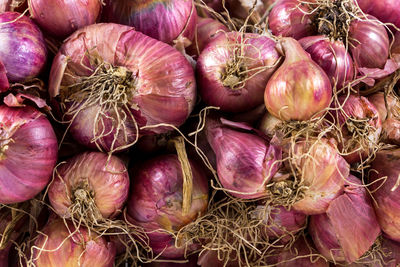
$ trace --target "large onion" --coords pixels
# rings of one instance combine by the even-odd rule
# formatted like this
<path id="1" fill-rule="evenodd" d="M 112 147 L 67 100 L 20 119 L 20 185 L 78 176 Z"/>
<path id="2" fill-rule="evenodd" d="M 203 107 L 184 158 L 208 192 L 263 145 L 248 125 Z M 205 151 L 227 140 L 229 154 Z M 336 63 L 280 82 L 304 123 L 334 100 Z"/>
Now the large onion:
<path id="1" fill-rule="evenodd" d="M 20 202 L 31 199 L 43 189 L 49 181 L 57 159 L 57 140 L 54 132 L 50 124 L 45 115 L 31 107 L 17 108 L 12 108 L 2 105 L 0 108 L 0 133 L 1 137 L 0 170 L 0 203 L 13 203 Z"/>
<path id="2" fill-rule="evenodd" d="M 398 27 L 400 27 L 400 19 L 399 0 L 356 0 L 360 8 L 366 13 L 374 16 L 382 22 L 385 23 L 392 23 Z"/>
<path id="3" fill-rule="evenodd" d="M 64 114 L 63 119 L 70 122 L 71 133 L 78 142 L 90 147 L 98 147 L 107 151 L 122 150 L 136 142 L 138 127 L 162 123 L 178 126 L 184 122 L 192 110 L 195 103 L 196 94 L 194 73 L 192 68 L 183 55 L 170 46 L 137 32 L 130 27 L 116 24 L 95 24 L 79 30 L 72 35 L 63 45 L 55 58 L 51 71 L 49 86 L 50 96 L 59 100 L 61 110 Z M 172 129 L 167 127 L 153 127 L 145 131 L 140 131 L 140 134 L 161 133 Z"/>

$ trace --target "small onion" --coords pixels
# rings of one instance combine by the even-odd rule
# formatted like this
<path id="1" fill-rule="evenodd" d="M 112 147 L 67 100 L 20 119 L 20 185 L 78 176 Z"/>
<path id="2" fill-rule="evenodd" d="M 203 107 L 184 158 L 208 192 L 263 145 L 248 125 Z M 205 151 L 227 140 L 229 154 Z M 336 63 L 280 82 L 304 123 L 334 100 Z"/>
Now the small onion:
<path id="1" fill-rule="evenodd" d="M 355 65 L 359 68 L 384 68 L 384 67 L 389 55 L 389 38 L 385 27 L 378 22 L 375 17 L 370 16 L 365 20 L 354 20 L 350 23 L 349 32 L 350 49 Z"/>
<path id="2" fill-rule="evenodd" d="M 304 51 L 299 43 L 292 38 L 282 38 L 278 44 L 278 46 L 285 58 L 284 62 L 272 76 L 268 82 L 266 87 L 264 96 L 265 104 L 268 110 L 273 116 L 286 121 L 295 120 L 304 121 L 320 115 L 321 111 L 328 107 L 330 103 L 332 95 L 332 88 L 328 77 L 322 68 L 317 65 L 311 58 L 309 54 Z"/>
<path id="3" fill-rule="evenodd" d="M 80 143 L 92 148 L 98 147 L 107 151 L 123 150 L 133 144 L 137 138 L 138 128 L 148 125 L 156 125 L 161 123 L 179 126 L 184 122 L 191 112 L 194 106 L 196 97 L 196 87 L 194 74 L 191 66 L 182 54 L 170 46 L 136 31 L 131 27 L 115 24 L 94 24 L 76 31 L 63 45 L 54 60 L 50 75 L 49 88 L 50 96 L 59 101 L 64 120 L 70 123 L 71 134 Z M 160 126 L 138 132 L 141 135 L 166 132 L 172 128 Z"/>
<path id="4" fill-rule="evenodd" d="M 17 108 L 10 108 L 4 105 L 0 105 L 0 125 L 1 145 L 0 160 L 1 164 L 0 175 L 0 203 L 5 204 L 20 202 L 28 200 L 32 198 L 42 190 L 48 183 L 57 160 L 57 153 L 58 149 L 56 136 L 49 121 L 43 114 L 31 107 Z"/>
<path id="5" fill-rule="evenodd" d="M 206 104 L 219 107 L 222 111 L 235 112 L 240 112 L 247 111 L 254 108 L 262 103 L 262 97 L 268 80 L 277 67 L 279 56 L 275 49 L 275 42 L 271 39 L 267 37 L 255 34 L 246 33 L 244 35 L 238 32 L 231 32 L 226 34 L 222 34 L 214 39 L 202 52 L 198 60 L 196 72 L 199 84 L 200 94 Z"/>
<path id="6" fill-rule="evenodd" d="M 304 37 L 312 35 L 314 32 L 314 30 L 310 16 L 310 11 L 305 5 L 301 4 L 299 0 L 283 0 L 278 2 L 272 9 L 269 15 L 269 28 L 275 36 L 290 37 L 298 40 Z"/>
<path id="7" fill-rule="evenodd" d="M 216 155 L 218 179 L 223 187 L 233 196 L 245 199 L 252 199 L 261 197 L 267 195 L 266 185 L 279 169 L 282 153 L 280 148 L 268 142 L 262 138 L 256 135 L 235 130 L 221 124 L 214 120 L 209 119 L 206 126 L 206 131 L 207 139 L 209 143 Z"/>
<path id="8" fill-rule="evenodd" d="M 82 226 L 77 229 L 72 223 L 67 221 L 66 226 L 64 221 L 60 219 L 54 219 L 49 221 L 47 225 L 41 231 L 35 242 L 35 248 L 32 250 L 35 267 L 68 267 L 83 266 L 112 267 L 114 263 L 115 253 L 115 248 L 112 243 L 107 242 L 104 237 L 98 235 Z"/>
<path id="9" fill-rule="evenodd" d="M 375 211 L 382 230 L 388 238 L 400 242 L 400 190 L 399 186 L 400 168 L 400 149 L 396 149 L 392 150 L 387 150 L 379 151 L 371 165 L 371 169 L 369 178 L 370 188 L 372 192 L 372 195 L 375 201 Z"/>
<path id="10" fill-rule="evenodd" d="M 43 68 L 46 61 L 47 53 L 46 45 L 42 34 L 39 28 L 28 17 L 16 12 L 6 12 L 0 14 L 0 60 L 4 65 L 7 72 L 7 76 L 10 82 L 23 82 L 35 77 L 40 73 Z"/>
<path id="11" fill-rule="evenodd" d="M 393 23 L 395 26 L 400 27 L 400 19 L 399 0 L 357 0 L 357 2 L 362 11 L 373 16 L 377 17 L 381 22 L 386 23 Z"/>
<path id="12" fill-rule="evenodd" d="M 90 219 L 94 217 L 98 220 L 115 217 L 121 210 L 128 196 L 129 186 L 129 176 L 123 162 L 115 156 L 108 156 L 107 154 L 99 152 L 85 152 L 70 159 L 56 169 L 55 178 L 49 187 L 48 193 L 50 202 L 56 213 L 63 218 L 70 218 L 80 214 L 70 214 L 74 211 L 78 210 L 86 215 L 84 219 Z"/>
<path id="13" fill-rule="evenodd" d="M 149 239 L 149 244 L 156 256 L 160 253 L 163 257 L 170 258 L 179 258 L 183 256 L 185 252 L 185 246 L 179 247 L 175 247 L 175 239 L 165 231 L 173 232 L 177 231 L 200 216 L 206 211 L 208 202 L 208 188 L 207 179 L 202 170 L 189 160 L 193 179 L 193 188 L 191 193 L 192 199 L 191 205 L 189 211 L 184 215 L 183 210 L 183 176 L 181 164 L 177 156 L 172 154 L 156 157 L 141 164 L 138 168 L 133 170 L 132 187 L 127 205 L 127 218 L 130 223 L 143 227 L 147 232 Z M 189 244 L 188 251 L 191 251 L 197 244 Z"/>
<path id="14" fill-rule="evenodd" d="M 266 135 L 270 137 L 273 137 L 275 134 L 279 126 L 282 125 L 283 121 L 280 120 L 269 113 L 267 112 L 261 120 L 260 123 L 259 129 Z"/>
<path id="15" fill-rule="evenodd" d="M 159 1 L 151 0 L 144 1 L 138 0 L 121 0 L 115 1 L 111 0 L 107 0 L 103 9 L 103 21 L 108 22 L 112 22 L 131 26 L 146 35 L 166 43 L 172 44 L 179 36 L 185 37 L 191 41 L 194 38 L 197 15 L 193 0 L 163 0 Z"/>
<path id="16" fill-rule="evenodd" d="M 9 84 L 7 76 L 7 72 L 2 62 L 0 60 L 0 92 L 4 92 L 8 90 L 9 86 Z"/>
<path id="17" fill-rule="evenodd" d="M 346 181 L 344 192 L 341 196 L 339 196 L 330 203 L 326 213 L 310 217 L 309 232 L 317 248 L 322 255 L 328 259 L 337 262 L 348 263 L 352 263 L 365 254 L 374 243 L 380 233 L 380 228 L 368 192 L 362 184 L 360 180 L 353 176 L 349 176 Z"/>
<path id="18" fill-rule="evenodd" d="M 347 52 L 343 42 L 339 41 L 330 41 L 327 37 L 323 36 L 311 36 L 300 39 L 299 42 L 302 46 L 304 50 L 310 54 L 312 59 L 322 68 L 331 80 L 332 86 L 336 85 L 338 88 L 342 88 L 346 83 L 354 78 L 354 68 L 352 59 L 349 53 Z"/>
<path id="19" fill-rule="evenodd" d="M 35 22 L 47 33 L 53 36 L 63 38 L 68 36 L 78 29 L 96 22 L 101 10 L 101 0 L 70 1 L 60 0 L 28 0 L 30 14 Z"/>

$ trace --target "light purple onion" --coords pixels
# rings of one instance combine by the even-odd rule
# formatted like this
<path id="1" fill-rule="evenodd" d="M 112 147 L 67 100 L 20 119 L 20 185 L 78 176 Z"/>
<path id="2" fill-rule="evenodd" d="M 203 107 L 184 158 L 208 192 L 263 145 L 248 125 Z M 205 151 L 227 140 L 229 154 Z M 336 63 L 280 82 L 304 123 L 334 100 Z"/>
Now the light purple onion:
<path id="1" fill-rule="evenodd" d="M 0 173 L 0 203 L 5 204 L 20 202 L 28 200 L 32 198 L 42 190 L 48 183 L 50 179 L 57 160 L 57 153 L 58 149 L 56 136 L 48 119 L 41 113 L 35 109 L 30 107 L 18 108 L 12 108 L 2 105 L 0 108 L 0 129 L 1 143 L 0 160 L 1 164 Z"/>
<path id="2" fill-rule="evenodd" d="M 300 39 L 299 42 L 302 46 L 304 50 L 310 54 L 312 59 L 323 69 L 330 79 L 333 87 L 336 83 L 337 88 L 342 88 L 346 82 L 351 81 L 354 77 L 354 68 L 352 59 L 349 53 L 347 52 L 343 42 L 339 41 L 330 41 L 327 37 L 323 36 L 311 36 Z"/>
<path id="3" fill-rule="evenodd" d="M 35 77 L 40 73 L 43 68 L 46 61 L 47 51 L 43 36 L 39 28 L 28 17 L 16 12 L 6 12 L 0 14 L 0 60 L 4 65 L 7 72 L 7 76 L 10 82 L 22 82 Z"/>

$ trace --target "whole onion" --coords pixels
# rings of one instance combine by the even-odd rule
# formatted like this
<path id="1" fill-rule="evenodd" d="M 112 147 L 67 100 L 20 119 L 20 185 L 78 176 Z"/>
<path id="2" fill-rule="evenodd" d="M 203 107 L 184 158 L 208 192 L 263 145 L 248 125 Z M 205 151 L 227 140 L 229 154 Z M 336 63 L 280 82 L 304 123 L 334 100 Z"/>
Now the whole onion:
<path id="1" fill-rule="evenodd" d="M 203 100 L 206 104 L 219 107 L 222 111 L 235 112 L 243 112 L 254 108 L 262 103 L 262 98 L 267 82 L 278 66 L 279 56 L 275 49 L 275 42 L 267 37 L 255 34 L 248 33 L 244 34 L 237 32 L 229 32 L 231 33 L 222 34 L 217 37 L 203 50 L 198 59 L 196 73 L 198 78 L 200 94 Z"/>
<path id="2" fill-rule="evenodd" d="M 238 131 L 223 125 L 216 120 L 210 118 L 207 122 L 206 129 L 207 139 L 216 156 L 218 178 L 222 186 L 233 196 L 245 199 L 253 199 L 268 195 L 266 186 L 269 181 L 279 169 L 282 157 L 282 153 L 280 148 L 268 142 L 262 138 L 252 133 Z"/>
<path id="3" fill-rule="evenodd" d="M 131 26 L 148 36 L 152 37 L 163 42 L 171 44 L 180 36 L 185 37 L 190 41 L 194 38 L 197 13 L 192 0 L 164 0 L 158 1 L 152 0 L 148 1 L 134 0 L 117 0 L 119 1 L 106 0 L 103 10 L 103 21 L 127 25 Z"/>
<path id="4" fill-rule="evenodd" d="M 338 88 L 342 88 L 345 84 L 347 82 L 351 81 L 354 77 L 354 70 L 353 61 L 349 53 L 347 52 L 343 42 L 339 41 L 332 41 L 328 38 L 324 36 L 311 36 L 300 39 L 299 42 L 302 46 L 304 50 L 310 54 L 312 59 L 322 68 L 331 80 L 332 88 L 335 84 Z"/>
<path id="5" fill-rule="evenodd" d="M 265 104 L 269 112 L 274 116 L 284 121 L 297 120 L 302 121 L 310 119 L 317 116 L 322 116 L 321 111 L 328 107 L 330 103 L 332 95 L 332 88 L 328 77 L 322 68 L 317 65 L 311 58 L 309 54 L 304 51 L 299 43 L 292 38 L 282 38 L 278 44 L 278 48 L 285 57 L 284 62 L 272 76 L 268 82 L 266 87 L 264 96 Z"/>
<path id="6" fill-rule="evenodd" d="M 341 196 L 339 196 L 330 203 L 326 213 L 312 216 L 310 217 L 309 232 L 319 252 L 326 258 L 335 262 L 352 263 L 365 254 L 374 243 L 380 233 L 380 229 L 369 195 L 367 191 L 358 178 L 350 175 L 346 181 L 344 192 Z"/>
<path id="7" fill-rule="evenodd" d="M 32 198 L 42 190 L 48 183 L 57 160 L 57 139 L 50 123 L 44 114 L 31 107 L 17 108 L 11 108 L 1 104 L 0 109 L 0 131 L 1 139 L 0 160 L 1 164 L 0 175 L 0 203 L 5 204 L 20 202 L 28 200 Z"/>
<path id="8" fill-rule="evenodd" d="M 128 197 L 129 185 L 129 179 L 128 172 L 123 162 L 115 156 L 108 156 L 107 154 L 99 152 L 86 152 L 77 155 L 67 161 L 56 169 L 55 177 L 50 186 L 48 192 L 49 200 L 56 213 L 63 218 L 70 218 L 76 216 L 81 219 L 88 220 L 101 220 L 107 218 L 113 218 L 119 213 Z"/>
<path id="9" fill-rule="evenodd" d="M 70 267 L 81 266 L 112 267 L 114 263 L 115 253 L 115 248 L 113 244 L 106 241 L 104 237 L 98 235 L 82 226 L 77 229 L 71 222 L 58 219 L 54 219 L 49 221 L 47 225 L 43 228 L 35 241 L 32 258 L 36 267 Z"/>
<path id="10" fill-rule="evenodd" d="M 392 23 L 398 27 L 400 27 L 400 19 L 399 0 L 356 0 L 360 8 L 366 13 L 374 16 L 382 22 L 385 23 Z"/>
<path id="11" fill-rule="evenodd" d="M 5 12 L 0 14 L 0 59 L 7 71 L 7 76 L 10 82 L 24 82 L 38 75 L 43 68 L 46 61 L 47 51 L 43 36 L 39 28 L 28 17 L 16 12 Z"/>
<path id="12" fill-rule="evenodd" d="M 269 15 L 269 28 L 275 36 L 291 37 L 297 40 L 314 34 L 314 30 L 309 12 L 311 11 L 305 4 L 301 4 L 299 0 L 281 0 L 273 7 Z"/>
<path id="13" fill-rule="evenodd" d="M 7 72 L 2 62 L 0 60 L 0 92 L 4 92 L 8 90 L 9 86 L 9 84 L 7 76 Z"/>
<path id="14" fill-rule="evenodd" d="M 389 55 L 389 38 L 385 27 L 378 22 L 375 17 L 368 16 L 368 19 L 360 20 L 354 20 L 350 23 L 349 32 L 349 46 L 355 65 L 359 68 L 384 68 L 384 67 Z"/>
<path id="15" fill-rule="evenodd" d="M 33 19 L 44 31 L 53 36 L 61 38 L 64 38 L 68 36 L 78 29 L 91 24 L 95 23 L 100 13 L 102 1 L 98 0 L 73 1 L 57 0 L 28 0 L 29 10 Z"/>
<path id="16" fill-rule="evenodd" d="M 375 201 L 374 204 L 376 214 L 381 228 L 387 237 L 398 242 L 400 241 L 400 190 L 399 186 L 400 164 L 400 149 L 396 149 L 392 150 L 385 150 L 379 151 L 371 165 L 371 169 L 369 177 L 370 189 L 372 191 L 372 195 Z"/>
<path id="17" fill-rule="evenodd" d="M 181 247 L 175 247 L 175 238 L 168 233 L 177 231 L 200 216 L 206 211 L 208 202 L 208 188 L 207 179 L 203 172 L 199 167 L 189 160 L 192 176 L 192 192 L 188 192 L 192 201 L 187 212 L 183 213 L 184 197 L 183 193 L 184 187 L 184 180 L 181 163 L 177 155 L 169 154 L 156 157 L 141 164 L 136 168 L 132 170 L 132 187 L 127 205 L 127 218 L 130 223 L 143 227 L 146 231 L 149 238 L 149 244 L 156 256 L 160 253 L 163 257 L 170 258 L 179 258 L 184 255 L 186 244 Z M 188 251 L 191 251 L 197 244 L 188 244 Z"/>
<path id="18" fill-rule="evenodd" d="M 125 149 L 136 142 L 137 132 L 141 135 L 167 132 L 171 127 L 154 126 L 147 130 L 139 131 L 139 127 L 155 125 L 162 123 L 177 126 L 181 125 L 186 119 L 194 107 L 196 96 L 196 87 L 193 69 L 183 55 L 169 45 L 165 44 L 136 31 L 131 27 L 115 24 L 94 24 L 76 31 L 63 45 L 54 60 L 50 75 L 49 88 L 50 96 L 59 102 L 64 121 L 69 122 L 72 136 L 80 143 L 93 148 L 97 147 L 107 151 L 116 151 Z"/>

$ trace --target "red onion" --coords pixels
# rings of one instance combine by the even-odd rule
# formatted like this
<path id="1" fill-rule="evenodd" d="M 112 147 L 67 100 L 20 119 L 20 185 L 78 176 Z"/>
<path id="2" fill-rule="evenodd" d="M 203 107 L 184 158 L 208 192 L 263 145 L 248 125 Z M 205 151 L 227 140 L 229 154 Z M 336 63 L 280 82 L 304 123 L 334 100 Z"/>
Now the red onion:
<path id="1" fill-rule="evenodd" d="M 135 31 L 131 27 L 114 24 L 96 24 L 80 29 L 67 39 L 55 58 L 51 71 L 49 86 L 50 96 L 60 100 L 61 108 L 64 113 L 64 120 L 70 123 L 71 134 L 80 143 L 90 147 L 98 147 L 107 151 L 122 150 L 136 142 L 138 127 L 154 125 L 161 123 L 179 126 L 184 122 L 192 110 L 195 103 L 196 94 L 194 73 L 192 68 L 183 55 L 170 46 Z M 153 127 L 148 130 L 140 131 L 141 135 L 166 132 L 172 128 L 166 127 Z"/>
<path id="2" fill-rule="evenodd" d="M 400 190 L 399 186 L 400 164 L 400 149 L 395 149 L 393 150 L 387 150 L 379 151 L 371 165 L 370 178 L 369 183 L 372 183 L 370 187 L 374 201 L 376 214 L 382 230 L 386 235 L 389 238 L 398 242 L 400 241 Z"/>
<path id="3" fill-rule="evenodd" d="M 47 224 L 40 232 L 35 242 L 32 258 L 36 267 L 62 267 L 83 266 L 112 267 L 114 263 L 115 253 L 115 248 L 112 243 L 107 242 L 104 237 L 98 235 L 82 226 L 76 229 L 71 222 L 67 221 L 66 226 L 64 221 L 60 219 L 54 219 Z"/>
<path id="4" fill-rule="evenodd" d="M 0 60 L 0 92 L 4 92 L 8 90 L 9 86 L 9 84 L 7 76 L 7 72 L 2 62 Z"/>
<path id="5" fill-rule="evenodd" d="M 198 267 L 197 263 L 196 265 L 197 257 L 196 255 L 193 256 L 191 256 L 188 260 L 188 262 L 176 263 L 178 262 L 162 262 L 162 260 L 159 262 L 156 261 L 148 264 L 144 264 L 143 267 Z"/>
<path id="6" fill-rule="evenodd" d="M 132 26 L 137 30 L 147 35 L 163 42 L 171 44 L 180 36 L 185 37 L 191 41 L 194 36 L 197 15 L 193 0 L 163 0 L 159 1 L 151 0 L 144 1 L 136 0 L 121 0 L 117 1 L 107 0 L 103 10 L 103 21 L 110 22 Z"/>
<path id="7" fill-rule="evenodd" d="M 232 112 L 243 112 L 254 108 L 262 103 L 262 98 L 267 82 L 277 67 L 279 56 L 275 49 L 275 42 L 267 37 L 255 34 L 244 34 L 237 32 L 231 32 L 226 34 L 222 34 L 216 38 L 203 50 L 198 60 L 196 73 L 198 78 L 200 93 L 202 98 L 206 104 L 220 107 L 221 110 Z"/>
<path id="8" fill-rule="evenodd" d="M 94 24 L 101 11 L 101 0 L 68 1 L 62 0 L 28 0 L 30 14 L 36 23 L 46 32 L 53 36 L 57 37 L 64 38 L 71 34 L 78 29 L 91 24 Z"/>
<path id="9" fill-rule="evenodd" d="M 331 112 L 333 118 L 339 125 L 339 129 L 341 129 L 341 135 L 337 136 L 340 149 L 344 155 L 344 157 L 350 164 L 362 161 L 363 159 L 367 158 L 376 147 L 379 141 L 380 134 L 382 130 L 382 124 L 377 110 L 371 102 L 369 102 L 367 98 L 354 95 L 346 96 L 345 95 L 337 97 L 341 106 L 339 110 L 335 110 Z"/>
<path id="10" fill-rule="evenodd" d="M 377 22 L 375 17 L 369 16 L 367 20 L 353 20 L 350 25 L 349 30 L 349 34 L 350 50 L 355 64 L 358 68 L 362 67 L 367 68 L 384 68 L 384 67 L 389 55 L 389 38 L 385 27 Z"/>
<path id="11" fill-rule="evenodd" d="M 195 30 L 195 34 L 192 45 L 188 49 L 190 55 L 200 56 L 200 54 L 208 44 L 218 36 L 230 30 L 227 27 L 215 19 L 198 17 L 196 26 Z"/>
<path id="12" fill-rule="evenodd" d="M 24 6 L 25 0 L 0 0 L 0 13 L 7 11 L 13 11 L 16 9 L 20 10 L 20 7 Z M 17 11 L 19 12 L 23 12 L 23 8 L 21 11 Z"/>
<path id="13" fill-rule="evenodd" d="M 233 196 L 245 199 L 253 199 L 268 195 L 266 186 L 269 181 L 274 175 L 278 171 L 282 157 L 281 149 L 258 136 L 253 134 L 234 130 L 214 120 L 209 119 L 206 126 L 206 131 L 207 139 L 216 155 L 218 179 L 223 187 Z"/>
<path id="14" fill-rule="evenodd" d="M 299 42 L 302 46 L 304 50 L 310 54 L 312 59 L 323 69 L 330 79 L 332 86 L 336 85 L 338 88 L 342 88 L 346 82 L 351 81 L 354 77 L 354 68 L 352 59 L 349 53 L 347 52 L 343 42 L 339 41 L 330 41 L 327 37 L 323 36 L 311 36 L 300 39 Z"/>
<path id="15" fill-rule="evenodd" d="M 120 212 L 128 196 L 129 186 L 129 176 L 123 162 L 117 157 L 98 152 L 85 152 L 74 157 L 68 160 L 56 170 L 55 178 L 49 187 L 48 193 L 50 202 L 56 213 L 63 218 L 68 218 L 85 215 L 83 219 L 92 220 L 92 218 L 99 220 L 106 218 L 113 218 Z"/>
<path id="16" fill-rule="evenodd" d="M 12 108 L 2 105 L 0 108 L 0 122 L 1 148 L 0 159 L 2 167 L 0 173 L 0 203 L 6 204 L 20 202 L 28 200 L 32 198 L 42 190 L 48 183 L 57 160 L 57 140 L 54 132 L 50 124 L 45 115 L 31 107 L 17 108 Z"/>
<path id="17" fill-rule="evenodd" d="M 205 267 L 211 267 L 209 266 L 216 267 L 240 267 L 239 263 L 238 262 L 233 260 L 227 262 L 220 260 L 218 253 L 216 250 L 209 250 L 202 252 L 199 256 L 198 263 L 197 261 L 198 266 Z"/>
<path id="18" fill-rule="evenodd" d="M 127 206 L 127 217 L 129 222 L 142 227 L 146 230 L 150 240 L 149 244 L 156 256 L 160 253 L 163 257 L 170 258 L 178 258 L 183 256 L 185 251 L 185 246 L 179 247 L 175 247 L 175 239 L 165 231 L 172 232 L 177 231 L 200 216 L 206 211 L 208 202 L 208 189 L 207 180 L 202 170 L 190 161 L 193 185 L 192 190 L 189 194 L 192 200 L 189 210 L 184 213 L 183 208 L 184 204 L 183 201 L 184 197 L 183 192 L 184 188 L 182 168 L 179 158 L 176 155 L 170 154 L 156 157 L 141 164 L 138 168 L 133 170 L 132 187 Z M 196 244 L 189 244 L 188 251 L 191 251 Z"/>
<path id="19" fill-rule="evenodd" d="M 305 52 L 297 41 L 292 38 L 282 38 L 278 45 L 278 47 L 285 56 L 285 60 L 278 70 L 273 74 L 266 87 L 264 98 L 267 109 L 274 116 L 284 121 L 296 120 L 305 121 L 317 116 L 322 116 L 321 111 L 328 107 L 330 103 L 332 95 L 332 88 L 328 77 L 323 70 L 311 59 L 309 54 Z"/>
<path id="20" fill-rule="evenodd" d="M 399 0 L 357 0 L 358 5 L 364 12 L 374 16 L 378 19 L 384 23 L 392 23 L 398 27 L 400 27 L 400 19 Z"/>
<path id="21" fill-rule="evenodd" d="M 297 40 L 310 35 L 314 34 L 314 30 L 311 19 L 309 13 L 310 11 L 308 7 L 301 3 L 297 0 L 281 0 L 273 7 L 269 15 L 269 28 L 275 36 L 292 37 Z"/>
<path id="22" fill-rule="evenodd" d="M 394 37 L 394 43 L 392 44 L 391 51 L 392 56 L 393 56 L 398 63 L 400 62 L 400 31 L 397 31 Z"/>
<path id="23" fill-rule="evenodd" d="M 28 17 L 16 12 L 6 12 L 0 14 L 0 60 L 4 65 L 7 72 L 7 76 L 10 82 L 21 82 L 26 81 L 38 75 L 43 68 L 46 61 L 47 51 L 43 36 L 38 27 Z"/>
<path id="24" fill-rule="evenodd" d="M 355 261 L 365 254 L 374 243 L 380 233 L 380 229 L 368 192 L 362 184 L 360 180 L 355 177 L 350 175 L 346 181 L 344 192 L 341 196 L 339 196 L 331 202 L 325 214 L 315 215 L 310 217 L 309 231 L 317 248 L 322 255 L 328 259 L 336 262 L 351 263 Z"/>

